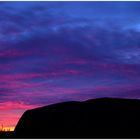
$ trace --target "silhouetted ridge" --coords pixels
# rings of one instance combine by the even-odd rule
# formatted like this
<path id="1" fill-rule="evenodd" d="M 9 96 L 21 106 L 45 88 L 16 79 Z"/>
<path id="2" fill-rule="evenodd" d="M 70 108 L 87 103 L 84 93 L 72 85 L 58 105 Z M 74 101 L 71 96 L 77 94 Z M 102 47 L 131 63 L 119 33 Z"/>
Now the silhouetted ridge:
<path id="1" fill-rule="evenodd" d="M 140 138 L 140 100 L 128 99 L 123 99 L 103 98 L 98 99 L 94 99 L 81 102 L 76 102 L 76 101 L 60 103 L 55 104 L 26 111 L 22 116 L 17 125 L 15 129 L 15 136 L 18 138 Z"/>

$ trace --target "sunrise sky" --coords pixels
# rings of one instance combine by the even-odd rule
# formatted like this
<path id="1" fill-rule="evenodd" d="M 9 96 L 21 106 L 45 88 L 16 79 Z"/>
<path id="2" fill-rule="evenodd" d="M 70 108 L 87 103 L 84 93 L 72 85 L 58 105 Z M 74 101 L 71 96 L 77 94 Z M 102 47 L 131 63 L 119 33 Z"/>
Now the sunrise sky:
<path id="1" fill-rule="evenodd" d="M 140 2 L 0 2 L 0 129 L 2 128 L 2 124 L 5 129 L 10 128 L 13 130 L 18 120 L 25 110 L 64 101 L 77 100 L 84 100 L 93 98 L 106 97 L 135 98 L 140 98 Z"/>

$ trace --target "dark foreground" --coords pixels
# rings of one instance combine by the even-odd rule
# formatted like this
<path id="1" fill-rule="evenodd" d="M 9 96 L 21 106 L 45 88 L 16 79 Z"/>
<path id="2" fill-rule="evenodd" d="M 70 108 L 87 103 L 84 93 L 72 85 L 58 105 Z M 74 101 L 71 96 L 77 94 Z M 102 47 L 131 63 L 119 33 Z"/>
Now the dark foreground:
<path id="1" fill-rule="evenodd" d="M 82 102 L 70 102 L 60 103 L 44 107 L 26 111 L 21 118 L 18 123 L 15 130 L 14 138 L 140 138 L 140 100 L 122 99 L 100 98 L 102 99 L 95 99 Z"/>
<path id="2" fill-rule="evenodd" d="M 15 137 L 14 134 L 14 132 L 12 131 L 7 131 L 9 132 L 5 131 L 0 131 L 0 139 L 3 138 L 9 139 L 8 138 L 10 139 Z"/>

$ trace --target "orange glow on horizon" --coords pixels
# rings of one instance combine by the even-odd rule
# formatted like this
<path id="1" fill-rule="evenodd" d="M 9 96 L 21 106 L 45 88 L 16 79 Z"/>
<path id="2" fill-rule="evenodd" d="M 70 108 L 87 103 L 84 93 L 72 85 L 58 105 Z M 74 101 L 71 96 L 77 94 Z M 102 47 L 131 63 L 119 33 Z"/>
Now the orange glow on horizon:
<path id="1" fill-rule="evenodd" d="M 0 131 L 14 131 L 15 127 L 4 127 L 0 129 Z"/>
<path id="2" fill-rule="evenodd" d="M 15 128 L 19 120 L 22 115 L 26 110 L 38 107 L 38 105 L 34 105 L 26 104 L 22 102 L 2 102 L 4 103 L 0 103 L 0 131 L 14 131 Z"/>

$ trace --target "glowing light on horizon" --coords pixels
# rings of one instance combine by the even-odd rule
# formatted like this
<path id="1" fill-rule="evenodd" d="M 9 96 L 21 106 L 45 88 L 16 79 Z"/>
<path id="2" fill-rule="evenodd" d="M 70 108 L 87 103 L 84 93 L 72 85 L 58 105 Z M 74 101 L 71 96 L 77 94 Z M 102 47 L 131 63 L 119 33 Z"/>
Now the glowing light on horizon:
<path id="1" fill-rule="evenodd" d="M 6 126 L 8 127 L 4 126 L 1 126 L 0 131 L 14 131 L 15 127 L 16 126 L 8 126 L 10 127 Z"/>

